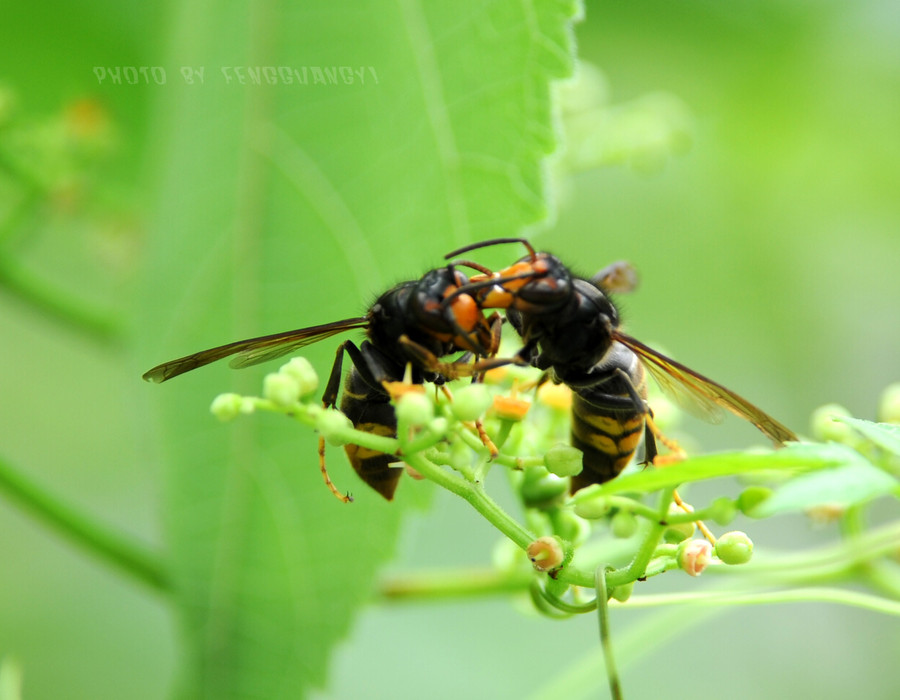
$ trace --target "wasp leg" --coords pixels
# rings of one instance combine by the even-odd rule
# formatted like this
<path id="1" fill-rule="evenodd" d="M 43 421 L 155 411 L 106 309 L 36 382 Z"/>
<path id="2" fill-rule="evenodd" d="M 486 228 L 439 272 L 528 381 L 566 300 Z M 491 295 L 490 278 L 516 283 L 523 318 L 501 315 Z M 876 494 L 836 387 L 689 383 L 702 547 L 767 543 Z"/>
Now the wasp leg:
<path id="1" fill-rule="evenodd" d="M 660 456 L 654 452 L 651 462 L 660 467 L 679 462 L 685 459 L 686 454 L 683 448 L 674 440 L 665 436 L 654 423 L 652 413 L 649 413 L 647 420 L 647 426 L 652 436 L 666 447 L 671 453 L 665 456 Z"/>
<path id="2" fill-rule="evenodd" d="M 478 369 L 481 363 L 477 362 L 472 364 L 465 362 L 458 361 L 450 363 L 440 361 L 432 352 L 403 335 L 399 338 L 399 342 L 403 345 L 410 356 L 414 357 L 421 367 L 442 377 L 451 380 L 466 376 L 479 375 L 483 370 Z M 480 419 L 475 421 L 474 426 L 483 444 L 489 450 L 492 459 L 500 453 L 497 448 L 484 429 Z M 449 390 L 442 386 L 449 400 L 453 400 Z"/>
<path id="3" fill-rule="evenodd" d="M 367 429 L 371 432 L 387 434 L 392 432 L 392 425 L 387 425 L 384 417 L 373 425 L 365 424 L 357 414 L 362 407 L 368 406 L 372 411 L 378 411 L 376 405 L 383 396 L 386 404 L 388 399 L 383 385 L 390 377 L 388 370 L 380 362 L 373 349 L 365 342 L 360 350 L 352 341 L 347 340 L 338 347 L 322 400 L 325 407 L 336 408 L 341 385 L 343 357 L 345 352 L 353 363 L 354 375 L 362 382 L 364 394 L 343 398 L 341 409 L 346 415 L 351 407 L 355 410 L 349 416 L 357 429 Z M 347 445 L 346 449 L 352 465 L 364 480 L 385 496 L 389 497 L 380 484 L 376 486 L 376 476 L 383 476 L 384 468 L 380 465 L 368 465 L 375 474 L 369 474 L 363 467 L 363 463 L 370 460 L 361 456 L 367 454 L 358 447 Z M 349 493 L 343 494 L 335 487 L 328 474 L 325 461 L 325 440 L 320 435 L 318 447 L 320 470 L 327 487 L 342 502 L 352 502 L 352 497 Z M 352 383 L 352 376 L 348 379 L 349 387 Z"/>
<path id="4" fill-rule="evenodd" d="M 336 402 L 339 390 L 342 373 L 342 365 L 345 346 L 351 341 L 347 341 L 338 347 L 336 355 L 322 399 L 325 408 L 336 408 Z M 334 496 L 344 503 L 353 502 L 352 496 L 348 493 L 343 495 L 333 483 L 326 468 L 325 451 L 325 439 L 321 434 L 318 439 L 318 450 L 320 471 L 327 486 Z"/>
<path id="5" fill-rule="evenodd" d="M 491 342 L 487 352 L 488 357 L 495 357 L 499 349 L 504 319 L 496 312 L 486 319 L 490 327 L 491 331 Z"/>
<path id="6" fill-rule="evenodd" d="M 671 449 L 670 442 L 658 429 L 653 421 L 653 412 L 648 403 L 641 397 L 628 374 L 620 368 L 616 368 L 615 373 L 624 383 L 634 407 L 644 415 L 644 457 L 641 464 L 655 464 L 658 457 L 657 437 L 665 445 Z"/>
<path id="7" fill-rule="evenodd" d="M 339 408 L 350 420 L 356 429 L 375 435 L 396 437 L 397 423 L 390 392 L 400 380 L 403 374 L 403 366 L 381 352 L 368 341 L 364 341 L 359 348 L 349 340 L 341 346 L 354 364 L 346 379 Z M 399 461 L 397 455 L 384 453 L 350 443 L 345 446 L 345 451 L 353 469 L 361 479 L 388 500 L 392 500 L 403 471 L 394 465 Z M 407 385 L 421 388 L 419 379 L 412 377 Z M 330 383 L 336 388 L 339 384 L 339 380 Z M 327 398 L 336 399 L 333 394 Z"/>
<path id="8" fill-rule="evenodd" d="M 451 380 L 474 375 L 474 373 L 470 368 L 475 365 L 462 362 L 443 362 L 428 349 L 412 340 L 404 334 L 399 337 L 398 342 L 402 346 L 407 355 L 414 360 L 416 364 L 424 370 L 441 376 L 445 380 Z"/>

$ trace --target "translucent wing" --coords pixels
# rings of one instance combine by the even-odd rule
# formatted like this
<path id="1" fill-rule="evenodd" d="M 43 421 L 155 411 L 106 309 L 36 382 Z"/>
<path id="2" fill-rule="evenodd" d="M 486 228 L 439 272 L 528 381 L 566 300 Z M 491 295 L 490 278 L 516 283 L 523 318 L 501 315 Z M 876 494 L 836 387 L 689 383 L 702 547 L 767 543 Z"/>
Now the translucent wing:
<path id="1" fill-rule="evenodd" d="M 734 392 L 654 350 L 646 345 L 616 329 L 613 333 L 613 338 L 627 346 L 641 358 L 645 366 L 664 390 L 688 411 L 714 423 L 721 418 L 720 407 L 726 409 L 756 426 L 760 431 L 777 444 L 799 439 L 792 431 Z"/>
<path id="2" fill-rule="evenodd" d="M 626 293 L 634 291 L 638 287 L 639 280 L 637 271 L 633 264 L 626 261 L 617 261 L 603 268 L 590 279 L 591 283 L 599 287 L 605 292 L 620 293 Z"/>
<path id="3" fill-rule="evenodd" d="M 161 383 L 171 378 L 229 356 L 236 355 L 230 363 L 231 367 L 242 368 L 261 363 L 282 356 L 300 348 L 349 330 L 368 328 L 367 318 L 352 318 L 326 324 L 278 333 L 235 342 L 202 351 L 158 365 L 145 373 L 142 379 L 156 383 Z"/>

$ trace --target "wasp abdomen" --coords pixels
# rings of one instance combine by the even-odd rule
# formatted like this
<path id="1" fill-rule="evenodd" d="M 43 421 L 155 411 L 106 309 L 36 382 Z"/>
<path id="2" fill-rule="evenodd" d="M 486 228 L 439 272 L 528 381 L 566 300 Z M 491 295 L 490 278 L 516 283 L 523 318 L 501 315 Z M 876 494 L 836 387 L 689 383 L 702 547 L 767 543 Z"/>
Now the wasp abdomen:
<path id="1" fill-rule="evenodd" d="M 616 477 L 630 462 L 641 441 L 644 430 L 644 414 L 633 409 L 624 410 L 608 408 L 591 403 L 576 393 L 573 397 L 571 438 L 572 444 L 583 452 L 583 471 L 572 479 L 572 493 L 593 483 L 603 483 Z"/>
<path id="2" fill-rule="evenodd" d="M 389 437 L 396 437 L 397 424 L 394 409 L 386 392 L 369 385 L 353 367 L 346 380 L 340 409 L 351 421 L 356 429 L 372 434 Z M 388 500 L 392 500 L 403 470 L 392 465 L 400 460 L 397 457 L 353 444 L 346 444 L 345 450 L 351 465 L 360 478 Z"/>

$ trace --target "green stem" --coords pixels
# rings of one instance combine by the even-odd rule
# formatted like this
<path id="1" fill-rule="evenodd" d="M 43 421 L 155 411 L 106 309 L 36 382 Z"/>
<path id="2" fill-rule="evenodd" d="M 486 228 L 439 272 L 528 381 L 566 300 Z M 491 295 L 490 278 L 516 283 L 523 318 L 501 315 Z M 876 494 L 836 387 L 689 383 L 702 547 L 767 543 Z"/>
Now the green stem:
<path id="1" fill-rule="evenodd" d="M 615 700 L 622 700 L 622 691 L 618 673 L 613 653 L 608 610 L 609 585 L 606 579 L 606 570 L 605 566 L 599 566 L 596 571 L 595 578 L 595 585 L 601 645 L 605 664 L 611 697 Z"/>
<path id="2" fill-rule="evenodd" d="M 12 500 L 88 551 L 148 586 L 158 591 L 168 591 L 169 581 L 160 557 L 145 547 L 103 525 L 84 513 L 58 499 L 14 470 L 8 463 L 0 458 L 0 489 Z"/>
<path id="3" fill-rule="evenodd" d="M 531 571 L 502 572 L 493 569 L 475 568 L 473 569 L 451 569 L 409 573 L 396 575 L 383 579 L 379 587 L 379 593 L 385 600 L 427 600 L 468 598 L 494 594 L 506 594 L 526 591 L 534 577 Z"/>
<path id="4" fill-rule="evenodd" d="M 894 522 L 852 537 L 835 545 L 831 545 L 810 553 L 785 556 L 773 556 L 767 559 L 759 558 L 739 567 L 714 567 L 711 571 L 726 574 L 754 575 L 782 583 L 809 583 L 836 579 L 854 574 L 860 566 L 869 565 L 873 560 L 893 554 L 900 539 L 900 522 Z"/>
<path id="5" fill-rule="evenodd" d="M 422 475 L 464 499 L 494 526 L 523 550 L 537 538 L 527 531 L 488 496 L 481 485 L 472 484 L 442 469 L 420 454 L 404 455 L 404 460 Z"/>
<path id="6" fill-rule="evenodd" d="M 806 587 L 758 593 L 720 592 L 707 590 L 701 593 L 679 593 L 631 597 L 625 605 L 631 608 L 658 607 L 668 605 L 698 604 L 703 605 L 751 605 L 781 603 L 816 602 L 828 602 L 866 609 L 881 613 L 900 616 L 900 602 L 885 599 L 869 594 L 836 588 L 818 587 Z"/>

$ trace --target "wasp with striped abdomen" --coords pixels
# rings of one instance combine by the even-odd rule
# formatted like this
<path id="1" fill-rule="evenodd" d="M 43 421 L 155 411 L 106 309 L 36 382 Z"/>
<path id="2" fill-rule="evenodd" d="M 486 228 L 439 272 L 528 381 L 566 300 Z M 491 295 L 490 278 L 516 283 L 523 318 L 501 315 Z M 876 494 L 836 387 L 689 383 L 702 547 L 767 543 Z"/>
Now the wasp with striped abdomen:
<path id="1" fill-rule="evenodd" d="M 456 352 L 485 357 L 495 355 L 499 339 L 499 319 L 487 320 L 471 295 L 458 291 L 468 283 L 468 278 L 451 264 L 428 272 L 421 279 L 400 283 L 379 296 L 365 316 L 234 342 L 192 354 L 156 366 L 143 375 L 144 380 L 158 383 L 224 358 L 234 356 L 229 365 L 238 369 L 274 359 L 337 334 L 356 329 L 366 330 L 367 338 L 358 346 L 348 339 L 339 346 L 322 399 L 325 406 L 336 407 L 340 388 L 344 353 L 349 355 L 352 365 L 345 381 L 340 408 L 357 429 L 380 435 L 396 436 L 397 424 L 389 390 L 391 383 L 409 381 L 412 385 L 454 379 L 457 366 L 461 374 L 470 375 L 471 364 L 462 360 L 442 364 L 443 375 L 431 371 L 422 364 L 436 364 L 438 359 Z M 389 501 L 393 498 L 402 470 L 393 466 L 401 458 L 347 444 L 345 448 L 352 467 L 363 480 Z M 353 499 L 338 491 L 331 482 L 324 465 L 324 440 L 319 438 L 320 466 L 327 485 L 337 497 L 346 502 Z"/>
<path id="2" fill-rule="evenodd" d="M 712 421 L 719 420 L 722 407 L 753 424 L 777 445 L 797 439 L 795 433 L 734 392 L 622 332 L 618 308 L 610 297 L 610 291 L 626 291 L 635 284 L 628 265 L 614 264 L 589 279 L 577 276 L 556 257 L 547 252 L 537 252 L 525 239 L 498 239 L 468 246 L 448 254 L 448 258 L 489 245 L 514 242 L 524 244 L 529 253 L 514 264 L 489 275 L 476 276 L 456 293 L 474 297 L 481 309 L 506 309 L 506 316 L 525 344 L 513 360 L 540 368 L 552 382 L 565 384 L 573 390 L 571 442 L 583 452 L 583 471 L 572 479 L 572 492 L 616 477 L 631 459 L 644 436 L 644 460 L 651 463 L 656 455 L 655 438 L 650 424 L 645 369 L 651 373 L 664 391 L 690 412 Z M 498 359 L 494 365 L 511 361 Z"/>

